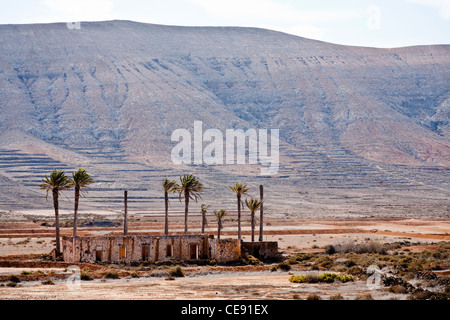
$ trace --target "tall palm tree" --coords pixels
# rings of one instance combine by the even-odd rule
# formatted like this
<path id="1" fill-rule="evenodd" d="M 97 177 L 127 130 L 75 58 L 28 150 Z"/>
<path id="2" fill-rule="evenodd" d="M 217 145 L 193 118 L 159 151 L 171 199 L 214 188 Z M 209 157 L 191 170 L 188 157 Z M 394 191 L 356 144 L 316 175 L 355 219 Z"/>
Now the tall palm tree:
<path id="1" fill-rule="evenodd" d="M 184 196 L 185 200 L 185 234 L 189 233 L 188 232 L 188 214 L 189 200 L 191 199 L 197 202 L 199 198 L 201 198 L 200 194 L 204 189 L 203 184 L 195 178 L 192 174 L 190 175 L 185 175 L 182 177 L 180 177 L 180 184 L 176 189 L 179 193 L 179 198 L 181 202 L 182 196 Z"/>
<path id="2" fill-rule="evenodd" d="M 52 193 L 53 203 L 55 214 L 56 242 L 56 254 L 57 258 L 61 253 L 60 246 L 60 241 L 59 218 L 59 196 L 61 191 L 66 190 L 71 188 L 72 186 L 71 180 L 65 175 L 64 171 L 58 171 L 56 168 L 49 176 L 45 176 L 42 180 L 43 183 L 39 185 L 40 189 L 46 190 L 46 198 L 48 201 L 48 196 L 50 191 Z"/>
<path id="3" fill-rule="evenodd" d="M 251 241 L 254 242 L 254 238 L 255 220 L 255 212 L 259 209 L 262 204 L 262 202 L 256 199 L 252 198 L 250 200 L 246 199 L 245 202 L 246 205 L 251 212 Z"/>
<path id="4" fill-rule="evenodd" d="M 203 233 L 205 232 L 205 228 L 208 224 L 206 217 L 206 215 L 207 211 L 210 206 L 209 205 L 201 204 L 202 223 L 201 232 Z"/>
<path id="5" fill-rule="evenodd" d="M 72 176 L 71 183 L 75 189 L 74 210 L 74 215 L 73 236 L 76 237 L 77 235 L 77 217 L 79 202 L 80 194 L 81 196 L 86 193 L 89 185 L 95 182 L 93 178 L 88 174 L 85 168 L 79 168 L 76 172 L 72 172 Z"/>
<path id="6" fill-rule="evenodd" d="M 165 210 L 165 234 L 168 235 L 169 231 L 168 221 L 168 217 L 169 197 L 169 193 L 171 193 L 176 192 L 178 185 L 175 180 L 170 180 L 166 178 L 165 180 L 164 178 L 162 185 L 164 190 Z"/>
<path id="7" fill-rule="evenodd" d="M 238 213 L 238 239 L 241 240 L 241 199 L 242 195 L 247 195 L 247 192 L 251 189 L 245 185 L 237 183 L 236 183 L 236 185 L 234 186 L 229 186 L 232 191 L 236 193 L 237 197 Z"/>
<path id="8" fill-rule="evenodd" d="M 220 241 L 220 232 L 223 227 L 222 223 L 222 219 L 226 216 L 228 215 L 228 214 L 227 210 L 222 209 L 220 210 L 215 210 L 214 213 L 216 217 L 218 224 L 218 231 L 217 236 Z"/>

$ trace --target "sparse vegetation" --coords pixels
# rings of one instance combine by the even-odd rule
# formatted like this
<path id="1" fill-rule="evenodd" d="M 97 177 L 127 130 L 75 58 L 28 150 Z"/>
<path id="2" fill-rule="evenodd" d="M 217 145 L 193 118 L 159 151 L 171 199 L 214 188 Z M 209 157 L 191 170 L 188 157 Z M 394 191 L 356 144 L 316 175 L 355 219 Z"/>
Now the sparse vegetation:
<path id="1" fill-rule="evenodd" d="M 292 275 L 289 279 L 290 282 L 297 283 L 315 283 L 320 282 L 331 283 L 335 281 L 339 281 L 345 283 L 345 282 L 354 281 L 354 277 L 350 275 L 343 274 L 327 273 L 323 273 L 318 275 L 317 274 L 299 275 Z"/>
<path id="2" fill-rule="evenodd" d="M 21 281 L 19 277 L 15 275 L 11 275 L 7 277 L 8 281 L 15 283 L 20 283 Z"/>
<path id="3" fill-rule="evenodd" d="M 169 274 L 170 276 L 175 277 L 184 277 L 184 274 L 180 266 L 177 266 L 175 267 L 171 269 L 170 268 Z"/>
<path id="4" fill-rule="evenodd" d="M 82 272 L 80 276 L 80 279 L 84 281 L 89 281 L 93 280 L 93 277 L 89 274 L 85 272 Z"/>
<path id="5" fill-rule="evenodd" d="M 119 276 L 117 272 L 106 272 L 104 276 L 107 279 L 119 279 Z"/>
<path id="6" fill-rule="evenodd" d="M 260 260 L 255 257 L 251 255 L 249 255 L 244 259 L 244 263 L 251 265 L 259 265 L 263 264 Z"/>
<path id="7" fill-rule="evenodd" d="M 291 266 L 287 263 L 285 262 L 281 262 L 283 263 L 280 263 L 277 265 L 277 269 L 284 271 L 288 271 L 291 270 Z"/>
<path id="8" fill-rule="evenodd" d="M 309 294 L 306 298 L 306 300 L 322 300 L 320 296 L 316 294 Z"/>

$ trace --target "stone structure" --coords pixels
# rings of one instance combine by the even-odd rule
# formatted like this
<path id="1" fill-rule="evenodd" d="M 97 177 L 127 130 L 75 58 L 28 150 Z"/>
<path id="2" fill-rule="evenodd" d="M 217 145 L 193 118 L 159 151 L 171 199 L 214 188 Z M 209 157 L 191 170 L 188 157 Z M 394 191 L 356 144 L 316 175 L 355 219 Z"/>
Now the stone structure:
<path id="1" fill-rule="evenodd" d="M 62 242 L 63 258 L 67 263 L 97 261 L 101 262 L 142 261 L 146 261 L 153 262 L 174 259 L 179 260 L 195 260 L 214 259 L 219 263 L 223 263 L 236 261 L 243 257 L 243 247 L 248 248 L 244 251 L 254 255 L 256 248 L 259 250 L 257 256 L 266 258 L 275 257 L 277 253 L 277 242 L 258 242 L 258 246 L 249 246 L 249 243 L 245 243 L 235 239 L 217 239 L 212 235 L 198 234 L 200 235 L 188 235 L 146 236 L 132 235 L 122 236 L 75 237 L 63 237 Z"/>
<path id="2" fill-rule="evenodd" d="M 244 256 L 251 255 L 257 258 L 262 260 L 274 258 L 278 257 L 279 253 L 278 252 L 278 242 L 260 241 L 257 242 L 243 242 L 241 246 L 242 255 Z"/>

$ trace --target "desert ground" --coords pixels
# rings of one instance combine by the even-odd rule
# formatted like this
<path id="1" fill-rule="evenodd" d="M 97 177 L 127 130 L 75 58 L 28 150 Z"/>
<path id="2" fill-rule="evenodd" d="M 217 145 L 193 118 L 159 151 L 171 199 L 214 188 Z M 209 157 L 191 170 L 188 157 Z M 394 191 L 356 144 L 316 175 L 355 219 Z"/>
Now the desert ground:
<path id="1" fill-rule="evenodd" d="M 412 298 L 410 287 L 433 292 L 447 293 L 448 298 L 450 266 L 450 221 L 445 219 L 384 218 L 378 217 L 359 218 L 295 219 L 283 219 L 267 217 L 264 222 L 264 240 L 279 242 L 280 260 L 257 263 L 239 263 L 232 265 L 197 265 L 175 262 L 174 264 L 142 265 L 131 264 L 121 265 L 88 263 L 70 264 L 49 259 L 49 253 L 54 247 L 54 236 L 53 217 L 47 213 L 26 212 L 14 213 L 2 212 L 0 226 L 0 299 L 83 299 L 186 299 L 190 300 L 231 299 L 307 299 L 313 297 L 317 299 L 328 300 L 336 297 L 347 300 L 363 299 L 386 300 L 392 299 L 403 300 Z M 79 235 L 121 234 L 122 230 L 120 216 L 108 213 L 81 213 Z M 163 215 L 154 214 L 150 216 L 132 214 L 129 221 L 129 233 L 158 234 L 164 229 Z M 352 275 L 352 281 L 326 283 L 322 282 L 296 283 L 289 280 L 292 275 L 319 275 L 326 272 L 337 273 L 349 273 L 349 260 L 355 261 L 360 270 Z M 386 246 L 388 253 L 379 254 L 375 252 L 366 254 L 346 253 L 327 255 L 324 250 L 331 245 L 337 248 L 348 243 Z M 390 274 L 408 281 L 392 286 L 383 282 L 377 288 L 369 285 L 370 276 L 367 270 L 369 265 L 381 266 L 382 274 Z M 236 237 L 235 219 L 232 214 L 224 223 L 222 237 Z M 171 217 L 170 228 L 172 233 L 182 233 L 184 225 L 182 215 Z M 62 235 L 72 233 L 71 218 L 61 217 Z M 190 219 L 189 230 L 193 233 L 199 232 L 199 216 L 192 215 Z M 244 241 L 250 241 L 250 223 L 245 219 L 243 227 Z M 181 266 L 183 276 L 171 278 L 170 274 L 176 263 Z M 210 217 L 207 233 L 216 234 L 218 225 Z M 421 264 L 418 270 L 412 263 L 408 257 Z M 327 264 L 322 263 L 327 259 L 333 261 Z M 78 281 L 83 274 L 89 276 Z M 284 262 L 287 268 L 278 267 Z M 410 261 L 406 267 L 404 261 Z"/>

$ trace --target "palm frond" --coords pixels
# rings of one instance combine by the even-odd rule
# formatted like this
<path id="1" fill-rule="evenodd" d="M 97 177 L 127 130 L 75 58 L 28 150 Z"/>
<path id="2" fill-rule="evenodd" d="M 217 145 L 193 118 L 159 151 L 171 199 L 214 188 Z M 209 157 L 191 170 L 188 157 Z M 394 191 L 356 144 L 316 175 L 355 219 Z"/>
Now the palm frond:
<path id="1" fill-rule="evenodd" d="M 79 168 L 76 172 L 72 172 L 72 177 L 71 182 L 76 189 L 80 190 L 80 194 L 86 193 L 88 188 L 89 188 L 89 185 L 95 182 L 93 178 L 92 178 L 90 174 L 88 174 L 85 168 Z"/>
<path id="2" fill-rule="evenodd" d="M 195 177 L 191 174 L 192 175 L 185 175 L 182 177 L 180 177 L 180 185 L 177 186 L 176 191 L 179 192 L 179 198 L 181 202 L 182 196 L 188 197 L 193 200 L 197 202 L 201 198 L 200 194 L 204 189 L 204 187 L 202 183 Z"/>
<path id="3" fill-rule="evenodd" d="M 69 189 L 73 187 L 73 185 L 71 179 L 67 177 L 63 171 L 58 170 L 55 168 L 51 174 L 43 179 L 42 180 L 42 184 L 39 185 L 39 188 L 42 189 L 46 191 L 46 199 L 48 199 L 48 196 L 49 192 L 57 192 L 59 196 L 60 192 L 60 191 Z"/>
<path id="4" fill-rule="evenodd" d="M 237 183 L 233 186 L 229 186 L 229 188 L 239 196 L 244 195 L 248 195 L 247 192 L 251 189 L 246 185 L 241 184 Z"/>
<path id="5" fill-rule="evenodd" d="M 262 202 L 254 198 L 249 199 L 245 199 L 245 203 L 249 210 L 253 213 L 261 207 Z"/>

